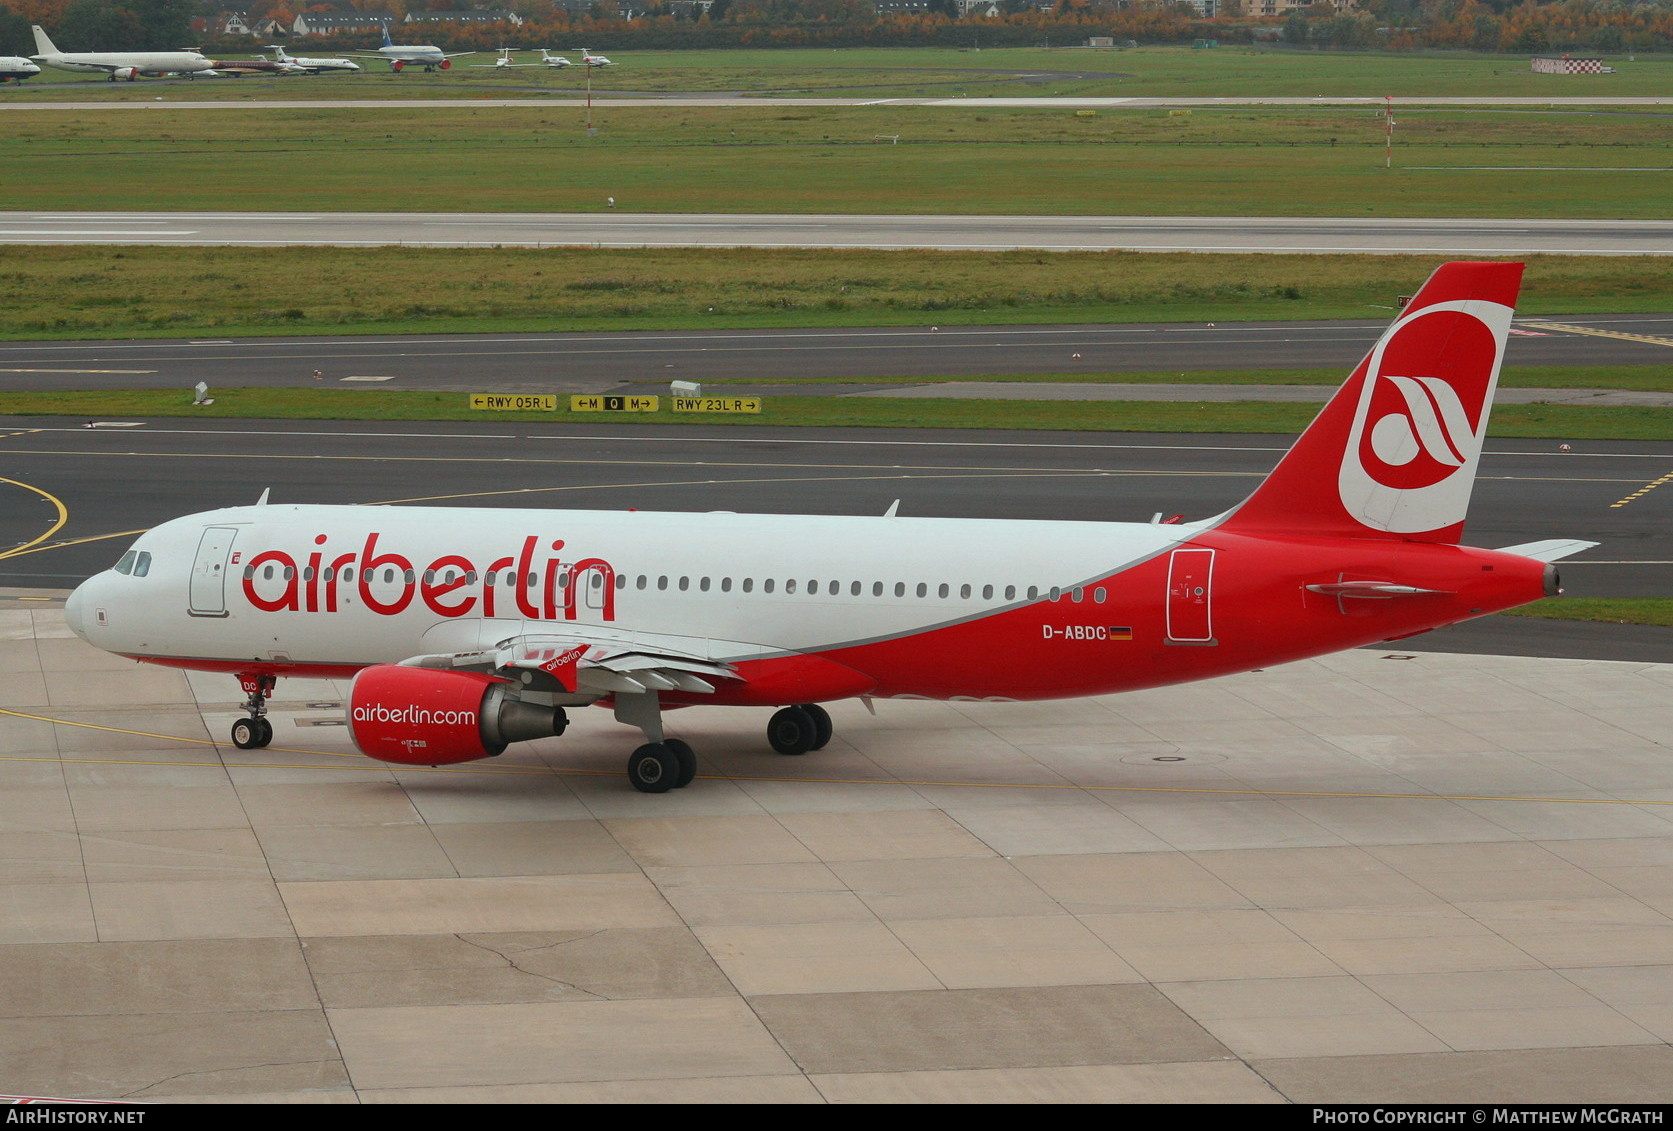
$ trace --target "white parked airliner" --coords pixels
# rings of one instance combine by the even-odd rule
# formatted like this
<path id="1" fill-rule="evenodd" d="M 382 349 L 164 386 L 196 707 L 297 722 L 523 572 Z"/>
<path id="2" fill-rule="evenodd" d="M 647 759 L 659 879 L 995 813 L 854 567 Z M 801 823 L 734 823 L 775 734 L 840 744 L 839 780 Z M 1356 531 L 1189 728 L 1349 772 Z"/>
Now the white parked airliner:
<path id="1" fill-rule="evenodd" d="M 38 53 L 32 57 L 34 62 L 65 71 L 105 74 L 110 81 L 134 81 L 142 75 L 184 74 L 189 75 L 212 71 L 213 62 L 197 51 L 143 52 L 63 52 L 58 50 L 41 27 L 31 25 Z"/>
<path id="2" fill-rule="evenodd" d="M 1594 543 L 1552 540 L 1492 551 L 1459 545 L 1522 270 L 1521 264 L 1453 263 L 1435 272 L 1266 480 L 1240 506 L 1203 521 L 1143 524 L 855 517 L 266 504 L 229 508 L 170 521 L 142 535 L 112 568 L 81 584 L 65 606 L 69 626 L 92 645 L 145 662 L 238 675 L 249 699 L 231 737 L 238 748 L 265 747 L 274 735 L 264 705 L 280 676 L 353 677 L 346 716 L 360 751 L 388 762 L 433 766 L 495 756 L 511 742 L 563 734 L 569 710 L 597 704 L 645 735 L 627 765 L 633 786 L 654 793 L 688 784 L 697 769 L 692 748 L 664 731 L 665 711 L 694 703 L 779 708 L 768 725 L 769 744 L 786 755 L 818 749 L 833 735 L 823 700 L 904 698 L 1022 700 L 1091 695 L 1212 677 L 1401 637 L 1513 607 L 1558 591 L 1554 561 Z"/>
<path id="3" fill-rule="evenodd" d="M 41 68 L 28 58 L 0 56 L 0 83 L 18 82 L 40 73 Z"/>
<path id="4" fill-rule="evenodd" d="M 392 42 L 388 25 L 386 22 L 382 27 L 384 43 L 375 56 L 357 56 L 363 58 L 379 58 L 389 61 L 393 71 L 400 72 L 410 65 L 421 66 L 428 72 L 451 69 L 451 58 L 476 53 L 471 51 L 451 53 L 444 53 L 437 46 L 397 45 Z"/>

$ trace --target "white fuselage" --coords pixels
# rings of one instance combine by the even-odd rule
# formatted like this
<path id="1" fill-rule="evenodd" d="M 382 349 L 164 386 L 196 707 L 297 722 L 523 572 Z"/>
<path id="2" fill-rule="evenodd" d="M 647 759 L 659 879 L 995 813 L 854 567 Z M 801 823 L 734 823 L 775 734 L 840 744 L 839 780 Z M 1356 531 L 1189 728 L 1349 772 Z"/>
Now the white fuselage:
<path id="1" fill-rule="evenodd" d="M 392 45 L 379 48 L 377 53 L 392 62 L 415 63 L 423 65 L 438 65 L 446 60 L 446 55 L 440 48 L 432 46 L 404 46 Z"/>
<path id="2" fill-rule="evenodd" d="M 110 74 L 119 71 L 131 71 L 135 73 L 152 75 L 176 73 L 183 74 L 201 73 L 212 69 L 212 61 L 198 52 L 178 51 L 174 52 L 111 52 L 61 53 L 33 56 L 34 61 L 56 69 L 73 72 Z"/>
<path id="3" fill-rule="evenodd" d="M 1068 595 L 1179 544 L 1195 527 L 1110 523 L 665 513 L 268 505 L 217 511 L 167 523 L 143 535 L 132 548 L 150 555 L 145 578 L 106 571 L 83 585 L 73 621 L 89 626 L 89 639 L 112 652 L 177 661 L 254 660 L 347 670 L 428 653 L 467 651 L 523 634 L 560 634 L 567 628 L 654 638 L 724 663 L 771 654 L 823 651 L 903 637 Z M 1126 601 L 1119 592 L 1088 589 L 1084 601 L 1057 619 L 1105 621 Z M 1018 626 L 1036 647 L 1040 626 Z"/>

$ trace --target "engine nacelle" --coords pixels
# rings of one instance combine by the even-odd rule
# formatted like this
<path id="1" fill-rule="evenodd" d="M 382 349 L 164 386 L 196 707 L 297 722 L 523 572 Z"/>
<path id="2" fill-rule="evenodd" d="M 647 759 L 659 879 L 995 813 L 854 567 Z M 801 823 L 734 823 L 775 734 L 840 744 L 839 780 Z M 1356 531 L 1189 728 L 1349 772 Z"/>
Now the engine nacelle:
<path id="1" fill-rule="evenodd" d="M 403 71 L 405 66 L 405 60 L 397 60 L 392 63 L 392 72 L 399 73 Z"/>
<path id="2" fill-rule="evenodd" d="M 378 664 L 360 671 L 352 683 L 346 714 L 353 743 L 364 755 L 391 763 L 432 766 L 454 764 L 499 755 L 510 742 L 562 735 L 568 723 L 563 709 L 529 703 L 514 698 L 515 684 L 488 674 Z"/>
<path id="3" fill-rule="evenodd" d="M 130 67 L 123 67 L 112 72 L 112 78 L 116 80 L 122 80 L 131 82 L 136 81 L 141 72 L 136 68 Z"/>
<path id="4" fill-rule="evenodd" d="M 452 68 L 451 60 L 447 59 L 443 59 L 438 65 L 441 70 L 448 70 Z"/>

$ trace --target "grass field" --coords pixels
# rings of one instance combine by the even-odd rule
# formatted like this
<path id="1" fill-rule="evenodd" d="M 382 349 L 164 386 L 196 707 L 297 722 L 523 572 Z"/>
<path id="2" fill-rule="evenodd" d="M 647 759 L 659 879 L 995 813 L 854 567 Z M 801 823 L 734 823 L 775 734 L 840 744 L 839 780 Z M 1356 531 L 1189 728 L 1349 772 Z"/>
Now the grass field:
<path id="1" fill-rule="evenodd" d="M 1490 96 L 1665 95 L 1673 86 L 1673 56 L 1643 55 L 1609 58 L 1618 74 L 1593 76 L 1533 75 L 1526 56 L 1456 52 L 1387 53 L 1293 51 L 1276 47 L 1224 47 L 1206 52 L 1177 47 L 1149 47 L 1125 51 L 1091 50 L 1066 46 L 1055 48 L 950 49 L 904 48 L 608 52 L 619 65 L 591 76 L 594 94 L 679 91 L 910 97 L 1005 96 Z M 51 72 L 27 83 L 30 98 L 133 99 L 378 98 L 577 95 L 588 81 L 578 68 L 566 71 L 525 68 L 498 72 L 470 65 L 492 62 L 492 52 L 459 60 L 450 72 L 392 74 L 375 61 L 354 76 L 123 84 Z M 531 51 L 514 57 L 529 63 L 538 57 Z"/>
<path id="2" fill-rule="evenodd" d="M 1559 597 L 1546 599 L 1508 612 L 1502 615 L 1611 623 L 1673 626 L 1673 598 L 1581 598 Z"/>
<path id="3" fill-rule="evenodd" d="M 1198 108 L 1183 116 L 1156 109 L 1116 109 L 1081 118 L 1069 109 L 988 109 L 897 106 L 704 108 L 685 105 L 595 110 L 596 136 L 587 135 L 580 106 L 545 102 L 522 107 L 329 108 L 171 108 L 164 102 L 143 113 L 78 114 L 22 108 L 0 111 L 10 142 L 0 188 L 7 209 L 438 211 L 604 211 L 608 197 L 634 212 L 1392 216 L 1664 218 L 1673 199 L 1673 143 L 1663 115 L 1648 109 L 1577 112 L 1413 110 L 1400 112 L 1393 169 L 1384 168 L 1384 119 L 1371 108 Z"/>
<path id="4" fill-rule="evenodd" d="M 810 326 L 1262 320 L 1390 317 L 1398 295 L 1411 293 L 1435 265 L 1415 256 L 1279 256 L 1194 254 L 654 249 L 243 249 L 68 246 L 44 250 L 11 248 L 0 281 L 0 339 L 349 333 L 437 333 Z M 1545 257 L 1530 258 L 1520 310 L 1531 315 L 1664 310 L 1673 291 L 1673 259 L 1666 257 Z"/>

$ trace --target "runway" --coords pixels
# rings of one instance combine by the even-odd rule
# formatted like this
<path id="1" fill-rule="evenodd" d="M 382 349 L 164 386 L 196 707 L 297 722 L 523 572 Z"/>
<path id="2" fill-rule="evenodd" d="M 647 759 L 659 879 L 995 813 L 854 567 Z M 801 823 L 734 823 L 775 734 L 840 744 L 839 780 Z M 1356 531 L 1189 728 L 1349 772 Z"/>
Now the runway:
<path id="1" fill-rule="evenodd" d="M 569 214 L 109 212 L 13 212 L 0 213 L 0 243 L 130 245 L 479 247 L 483 246 L 706 247 L 1026 250 L 1100 250 L 1416 254 L 1452 257 L 1548 254 L 1673 255 L 1673 221 L 1069 216 L 964 216 L 573 213 Z"/>
<path id="2" fill-rule="evenodd" d="M 422 389 L 435 391 L 556 392 L 648 391 L 671 380 L 764 382 L 760 392 L 794 393 L 798 381 L 1020 374 L 1302 368 L 1348 372 L 1387 327 L 1386 316 L 1361 320 L 1194 324 L 1169 323 L 1078 326 L 886 327 L 819 330 L 697 331 L 549 334 L 0 342 L 0 390 L 168 388 L 255 386 Z M 1520 318 L 1507 348 L 1506 366 L 1663 364 L 1673 357 L 1673 314 L 1642 313 Z M 857 391 L 858 387 L 805 386 L 810 393 Z"/>

